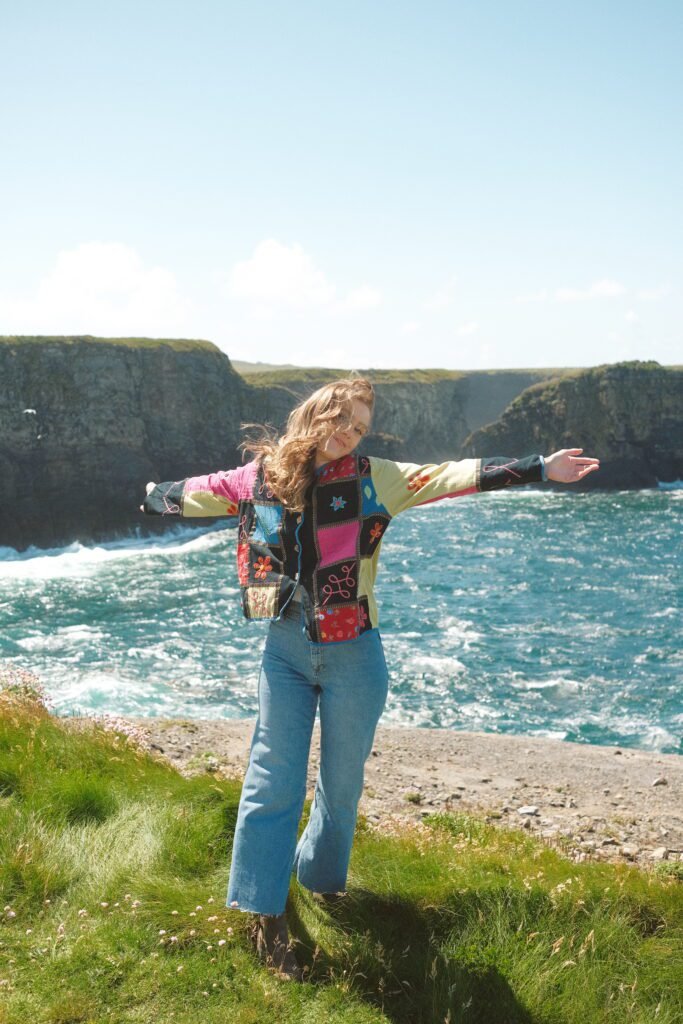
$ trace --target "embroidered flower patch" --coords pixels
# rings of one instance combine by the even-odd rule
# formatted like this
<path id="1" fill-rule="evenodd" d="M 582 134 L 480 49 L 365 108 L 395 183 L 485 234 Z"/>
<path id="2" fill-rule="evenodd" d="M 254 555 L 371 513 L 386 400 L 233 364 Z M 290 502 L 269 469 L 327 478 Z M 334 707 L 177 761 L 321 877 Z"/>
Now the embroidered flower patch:
<path id="1" fill-rule="evenodd" d="M 370 538 L 375 542 L 382 534 L 384 528 L 382 522 L 375 522 L 370 532 Z"/>
<path id="2" fill-rule="evenodd" d="M 273 569 L 271 562 L 270 556 L 259 557 L 254 566 L 254 572 L 257 579 L 266 579 L 267 573 L 272 571 Z"/>
<path id="3" fill-rule="evenodd" d="M 426 473 L 419 475 L 412 478 L 407 484 L 408 490 L 416 492 L 424 487 L 429 482 L 430 478 L 429 474 Z"/>

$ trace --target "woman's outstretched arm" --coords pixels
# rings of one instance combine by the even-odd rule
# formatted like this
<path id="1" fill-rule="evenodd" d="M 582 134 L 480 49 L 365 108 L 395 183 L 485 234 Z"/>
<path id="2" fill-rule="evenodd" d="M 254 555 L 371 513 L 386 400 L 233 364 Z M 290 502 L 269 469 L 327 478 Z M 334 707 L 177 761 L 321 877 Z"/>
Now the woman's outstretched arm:
<path id="1" fill-rule="evenodd" d="M 236 516 L 238 511 L 238 504 L 242 496 L 250 495 L 254 477 L 253 462 L 236 468 L 181 480 L 147 484 L 147 495 L 140 509 L 149 515 L 169 515 L 186 517 Z"/>
<path id="2" fill-rule="evenodd" d="M 371 473 L 378 500 L 392 516 L 407 509 L 446 498 L 549 480 L 568 483 L 575 482 L 599 468 L 599 460 L 579 457 L 580 449 L 563 449 L 548 456 L 534 455 L 523 458 L 500 457 L 478 458 L 423 465 L 397 462 L 370 457 Z"/>

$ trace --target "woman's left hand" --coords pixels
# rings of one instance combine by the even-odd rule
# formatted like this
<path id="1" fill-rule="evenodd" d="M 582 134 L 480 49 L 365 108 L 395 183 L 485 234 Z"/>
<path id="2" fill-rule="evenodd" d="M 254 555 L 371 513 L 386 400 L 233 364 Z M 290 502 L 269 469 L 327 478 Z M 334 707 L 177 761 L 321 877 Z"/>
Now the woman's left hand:
<path id="1" fill-rule="evenodd" d="M 573 483 L 579 481 L 588 474 L 600 468 L 599 459 L 581 456 L 583 449 L 575 448 L 573 449 L 563 449 L 545 457 L 546 473 L 548 480 L 565 483 Z"/>

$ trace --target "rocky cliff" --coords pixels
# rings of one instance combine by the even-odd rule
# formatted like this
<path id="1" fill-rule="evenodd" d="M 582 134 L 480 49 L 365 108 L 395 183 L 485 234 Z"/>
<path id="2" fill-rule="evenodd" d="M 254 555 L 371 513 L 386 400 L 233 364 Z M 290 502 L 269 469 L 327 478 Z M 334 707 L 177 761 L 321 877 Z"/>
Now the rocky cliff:
<path id="1" fill-rule="evenodd" d="M 470 455 L 518 454 L 532 452 L 547 453 L 565 447 L 582 447 L 587 454 L 601 458 L 600 473 L 590 475 L 580 487 L 584 489 L 656 487 L 659 482 L 683 479 L 683 367 L 663 367 L 655 362 L 634 361 L 592 368 L 533 385 L 514 399 L 498 421 L 472 433 L 460 450 L 461 458 Z"/>
<path id="2" fill-rule="evenodd" d="M 358 371 L 371 379 L 376 389 L 376 404 L 372 431 L 361 450 L 383 457 L 406 461 L 437 462 L 455 458 L 460 446 L 472 431 L 497 418 L 514 398 L 532 384 L 567 371 L 555 370 L 512 370 L 463 372 L 439 370 L 380 371 L 368 369 Z M 335 369 L 264 372 L 247 375 L 246 379 L 251 387 L 245 398 L 245 409 L 253 420 L 266 420 L 281 430 L 293 405 L 324 383 L 346 375 L 348 371 Z"/>
<path id="3" fill-rule="evenodd" d="M 231 366 L 228 358 L 211 343 L 198 341 L 160 341 L 145 339 L 44 338 L 0 338 L 0 477 L 4 488 L 0 509 L 0 544 L 23 549 L 32 544 L 47 548 L 77 539 L 86 542 L 124 534 L 142 525 L 146 533 L 161 527 L 138 510 L 147 480 L 177 478 L 235 464 L 244 385 Z"/>
<path id="4" fill-rule="evenodd" d="M 0 477 L 3 487 L 0 509 L 0 544 L 18 548 L 59 546 L 76 539 L 87 543 L 136 532 L 149 533 L 167 529 L 167 525 L 138 511 L 147 480 L 177 479 L 239 464 L 240 424 L 245 421 L 269 422 L 280 429 L 293 405 L 323 382 L 345 374 L 345 370 L 291 371 L 241 378 L 226 355 L 210 342 L 190 340 L 0 337 Z M 625 364 L 585 372 L 540 370 L 463 373 L 444 371 L 365 371 L 377 387 L 377 404 L 372 433 L 363 446 L 369 453 L 407 461 L 440 461 L 469 454 L 523 454 L 578 443 L 603 459 L 600 486 L 647 486 L 683 475 L 680 453 L 681 372 L 652 365 Z M 500 416 L 498 423 L 478 430 Z"/>

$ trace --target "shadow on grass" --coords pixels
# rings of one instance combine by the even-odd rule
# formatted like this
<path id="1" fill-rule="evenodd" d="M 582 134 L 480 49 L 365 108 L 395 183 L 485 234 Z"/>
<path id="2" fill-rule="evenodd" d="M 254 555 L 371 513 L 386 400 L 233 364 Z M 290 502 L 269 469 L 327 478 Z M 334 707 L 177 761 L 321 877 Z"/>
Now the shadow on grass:
<path id="1" fill-rule="evenodd" d="M 518 1000 L 501 970 L 492 947 L 458 942 L 458 923 L 477 913 L 477 894 L 459 895 L 449 902 L 448 908 L 420 907 L 406 900 L 387 900 L 370 891 L 354 888 L 340 904 L 325 908 L 324 912 L 337 934 L 333 949 L 325 949 L 316 943 L 297 909 L 295 901 L 290 899 L 287 910 L 291 934 L 300 941 L 298 957 L 305 969 L 306 980 L 318 985 L 334 983 L 347 987 L 398 1024 L 456 1023 L 465 1020 L 471 1024 L 533 1024 L 535 1019 Z"/>

